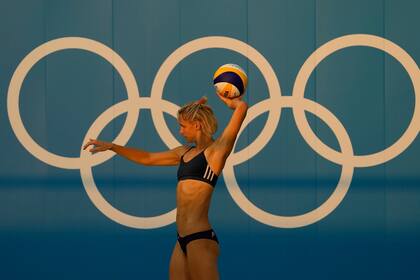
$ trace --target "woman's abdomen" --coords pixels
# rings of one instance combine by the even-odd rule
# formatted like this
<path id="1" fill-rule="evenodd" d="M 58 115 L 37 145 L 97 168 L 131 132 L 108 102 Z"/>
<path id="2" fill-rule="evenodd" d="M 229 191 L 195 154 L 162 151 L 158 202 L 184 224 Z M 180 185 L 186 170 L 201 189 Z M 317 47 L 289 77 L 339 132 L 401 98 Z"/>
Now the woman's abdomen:
<path id="1" fill-rule="evenodd" d="M 187 180 L 179 181 L 177 188 L 177 218 L 176 216 L 177 229 L 180 235 L 183 236 L 196 232 L 209 229 L 211 227 L 208 218 L 208 213 L 213 187 L 206 183 L 195 180 Z"/>

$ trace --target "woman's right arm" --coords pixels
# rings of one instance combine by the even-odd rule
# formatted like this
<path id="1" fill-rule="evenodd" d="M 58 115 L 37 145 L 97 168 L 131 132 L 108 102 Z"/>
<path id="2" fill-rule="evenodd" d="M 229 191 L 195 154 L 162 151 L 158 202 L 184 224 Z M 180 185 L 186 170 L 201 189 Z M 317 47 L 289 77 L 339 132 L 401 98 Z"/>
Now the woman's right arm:
<path id="1" fill-rule="evenodd" d="M 89 151 L 93 153 L 101 152 L 109 150 L 113 151 L 117 154 L 131 161 L 144 165 L 160 165 L 158 166 L 167 165 L 178 165 L 181 157 L 181 155 L 188 149 L 184 146 L 180 146 L 176 148 L 166 151 L 162 152 L 156 152 L 152 153 L 140 149 L 127 147 L 108 142 L 106 142 L 94 139 L 90 139 L 88 143 L 85 144 L 83 149 L 93 146 Z"/>

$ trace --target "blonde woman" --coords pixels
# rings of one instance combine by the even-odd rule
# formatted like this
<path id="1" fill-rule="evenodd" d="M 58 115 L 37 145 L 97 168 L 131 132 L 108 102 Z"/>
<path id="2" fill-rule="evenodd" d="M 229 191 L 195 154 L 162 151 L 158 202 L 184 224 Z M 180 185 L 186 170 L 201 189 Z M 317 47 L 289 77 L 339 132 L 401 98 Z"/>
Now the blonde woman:
<path id="1" fill-rule="evenodd" d="M 92 139 L 84 145 L 84 150 L 91 145 L 90 152 L 95 153 L 110 150 L 130 160 L 143 165 L 179 165 L 177 176 L 178 180 L 176 195 L 177 212 L 176 221 L 178 234 L 176 243 L 171 257 L 169 271 L 169 279 L 189 279 L 194 280 L 219 279 L 217 263 L 219 252 L 219 241 L 209 222 L 208 213 L 211 197 L 218 178 L 232 149 L 238 133 L 247 113 L 248 106 L 241 98 L 229 99 L 219 95 L 220 99 L 233 111 L 230 121 L 220 136 L 214 141 L 213 136 L 217 129 L 217 121 L 210 106 L 206 105 L 207 99 L 204 97 L 197 101 L 183 106 L 178 112 L 178 122 L 180 126 L 180 133 L 190 145 L 184 145 L 167 151 L 154 153 L 134 148 L 123 147 L 112 143 Z"/>

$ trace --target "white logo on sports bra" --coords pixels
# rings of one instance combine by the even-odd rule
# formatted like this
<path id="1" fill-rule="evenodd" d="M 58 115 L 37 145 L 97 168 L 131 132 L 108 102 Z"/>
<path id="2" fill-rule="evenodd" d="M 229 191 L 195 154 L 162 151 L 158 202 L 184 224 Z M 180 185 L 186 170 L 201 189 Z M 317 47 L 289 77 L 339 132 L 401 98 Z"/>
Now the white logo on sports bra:
<path id="1" fill-rule="evenodd" d="M 208 180 L 212 181 L 214 176 L 214 173 L 211 169 L 209 165 L 207 165 L 207 167 L 203 177 L 204 178 Z"/>
<path id="2" fill-rule="evenodd" d="M 8 91 L 7 105 L 9 121 L 18 140 L 33 156 L 50 165 L 66 169 L 79 169 L 84 187 L 93 204 L 106 216 L 116 222 L 129 227 L 146 229 L 162 227 L 175 222 L 176 209 L 154 217 L 142 217 L 130 215 L 115 208 L 105 200 L 96 186 L 92 173 L 92 167 L 102 163 L 115 155 L 112 151 L 92 155 L 88 152 L 83 150 L 78 158 L 65 157 L 49 152 L 35 142 L 24 127 L 19 110 L 19 94 L 24 79 L 31 68 L 40 60 L 49 54 L 66 49 L 82 49 L 98 54 L 114 66 L 121 77 L 127 90 L 128 99 L 110 107 L 96 119 L 85 135 L 84 144 L 90 138 L 96 138 L 107 124 L 123 113 L 128 113 L 124 126 L 113 142 L 122 145 L 126 144 L 134 131 L 138 120 L 140 109 L 150 109 L 155 127 L 162 139 L 170 149 L 180 145 L 169 129 L 164 119 L 164 111 L 175 117 L 179 106 L 163 99 L 162 94 L 167 78 L 178 63 L 190 54 L 204 49 L 221 48 L 238 52 L 249 59 L 258 67 L 265 79 L 269 90 L 269 98 L 250 107 L 240 132 L 253 120 L 266 111 L 269 112 L 267 122 L 259 136 L 245 148 L 230 155 L 223 170 L 223 175 L 228 191 L 240 208 L 251 217 L 265 224 L 275 227 L 287 228 L 300 227 L 314 223 L 329 215 L 340 203 L 345 196 L 351 183 L 354 167 L 366 167 L 378 165 L 388 161 L 399 155 L 415 140 L 420 128 L 420 72 L 416 63 L 402 48 L 390 41 L 378 36 L 362 34 L 351 34 L 331 40 L 314 51 L 302 66 L 296 78 L 291 96 L 282 96 L 279 82 L 269 62 L 253 47 L 239 40 L 227 37 L 215 36 L 200 38 L 189 42 L 176 49 L 163 63 L 156 74 L 152 87 L 150 97 L 140 97 L 135 78 L 125 61 L 111 49 L 99 42 L 89 39 L 77 37 L 65 37 L 46 42 L 29 53 L 19 64 L 12 77 Z M 413 116 L 407 129 L 397 141 L 382 151 L 368 155 L 354 155 L 350 139 L 343 125 L 326 107 L 304 97 L 305 87 L 312 72 L 321 61 L 334 52 L 351 46 L 361 46 L 372 47 L 384 51 L 399 61 L 407 72 L 413 84 L 415 95 L 415 103 Z M 341 176 L 335 190 L 327 200 L 317 208 L 302 215 L 290 216 L 274 215 L 259 208 L 247 199 L 237 183 L 233 167 L 251 158 L 261 151 L 270 140 L 280 120 L 281 108 L 291 108 L 299 131 L 310 147 L 324 158 L 342 166 Z M 341 152 L 333 149 L 322 142 L 310 128 L 304 112 L 309 111 L 326 123 L 335 134 L 339 143 Z"/>

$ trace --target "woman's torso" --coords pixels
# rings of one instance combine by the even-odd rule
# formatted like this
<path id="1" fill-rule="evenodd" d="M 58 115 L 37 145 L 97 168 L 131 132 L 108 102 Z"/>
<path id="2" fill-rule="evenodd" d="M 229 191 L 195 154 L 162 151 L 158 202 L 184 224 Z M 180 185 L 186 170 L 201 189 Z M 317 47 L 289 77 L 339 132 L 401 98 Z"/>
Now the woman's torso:
<path id="1" fill-rule="evenodd" d="M 177 215 L 176 217 L 177 229 L 180 235 L 183 236 L 196 232 L 206 230 L 211 228 L 208 216 L 211 198 L 214 188 L 210 183 L 204 180 L 192 179 L 181 179 L 177 185 L 177 192 L 176 196 L 177 208 Z M 211 151 L 210 147 L 203 151 L 197 151 L 195 148 L 187 151 L 181 159 L 181 164 L 187 165 L 190 164 L 197 164 L 191 161 L 198 161 L 204 154 L 204 158 L 200 159 L 206 161 L 210 166 L 212 165 L 211 158 Z"/>

